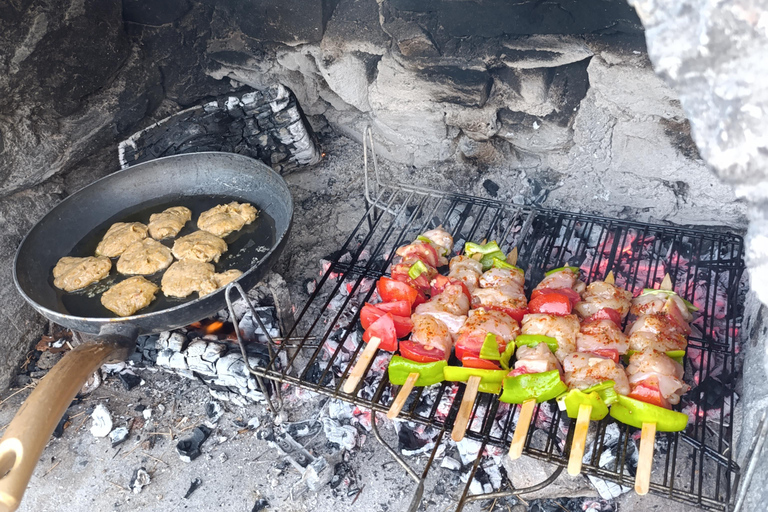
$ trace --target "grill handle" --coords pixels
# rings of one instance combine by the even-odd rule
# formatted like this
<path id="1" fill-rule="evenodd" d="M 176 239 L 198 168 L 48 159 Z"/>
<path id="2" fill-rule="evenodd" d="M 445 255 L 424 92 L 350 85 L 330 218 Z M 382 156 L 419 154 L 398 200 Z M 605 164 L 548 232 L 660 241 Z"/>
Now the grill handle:
<path id="1" fill-rule="evenodd" d="M 17 509 L 40 457 L 54 430 L 75 397 L 92 373 L 109 360 L 123 360 L 134 347 L 138 332 L 133 326 L 109 325 L 103 328 L 98 341 L 81 344 L 64 356 L 37 385 L 17 413 L 0 441 L 0 512 L 11 512 Z"/>

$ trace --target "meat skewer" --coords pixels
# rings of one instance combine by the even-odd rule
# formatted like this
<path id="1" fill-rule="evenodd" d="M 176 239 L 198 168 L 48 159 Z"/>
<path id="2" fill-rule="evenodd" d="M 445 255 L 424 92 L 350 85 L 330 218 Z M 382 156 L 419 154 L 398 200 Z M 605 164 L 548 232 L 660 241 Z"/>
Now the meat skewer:
<path id="1" fill-rule="evenodd" d="M 578 268 L 565 267 L 550 271 L 534 290 L 529 305 L 530 312 L 523 317 L 523 334 L 517 337 L 517 360 L 513 369 L 504 381 L 504 392 L 500 398 L 504 402 L 522 404 L 509 450 L 509 457 L 514 460 L 521 456 L 536 404 L 557 397 L 568 390 L 562 379 L 561 360 L 574 350 L 576 332 L 578 332 L 578 319 L 571 311 L 580 298 L 574 288 L 578 286 Z"/>
<path id="2" fill-rule="evenodd" d="M 662 300 L 646 297 L 655 293 L 646 289 L 642 295 L 633 301 L 633 313 L 640 313 L 638 320 L 627 330 L 630 334 L 630 346 L 634 345 L 631 337 L 635 336 L 635 347 L 643 349 L 632 354 L 626 372 L 632 389 L 628 397 L 621 397 L 611 408 L 611 416 L 621 422 L 641 429 L 639 456 L 635 482 L 635 491 L 641 495 L 648 494 L 656 431 L 681 431 L 688 425 L 688 415 L 669 409 L 670 405 L 679 403 L 680 398 L 690 387 L 682 381 L 684 371 L 682 365 L 669 356 L 670 343 L 676 351 L 684 351 L 687 345 L 686 335 L 690 333 L 688 322 L 692 317 L 688 309 L 694 307 L 673 293 L 670 275 L 666 275 L 659 289 Z"/>
<path id="3" fill-rule="evenodd" d="M 609 272 L 604 280 L 592 282 L 584 291 L 584 301 L 577 304 L 575 309 L 584 319 L 576 338 L 576 352 L 568 357 L 566 365 L 567 382 L 572 391 L 562 399 L 561 404 L 566 406 L 568 417 L 576 417 L 567 470 L 570 475 L 575 476 L 581 472 L 582 463 L 590 421 L 603 419 L 609 413 L 608 408 L 616 399 L 616 393 L 626 395 L 631 390 L 623 369 L 619 362 L 619 356 L 627 353 L 628 347 L 627 337 L 620 329 L 621 322 L 629 312 L 631 293 L 616 286 L 613 272 Z"/>
<path id="4" fill-rule="evenodd" d="M 470 303 L 466 287 L 460 282 L 448 282 L 440 293 L 433 293 L 433 299 L 416 307 L 413 317 L 414 327 L 410 342 L 418 343 L 422 345 L 438 343 L 445 348 L 443 357 L 436 361 L 427 361 L 427 354 L 417 354 L 415 346 L 411 348 L 405 341 L 401 347 L 401 356 L 393 356 L 388 368 L 390 382 L 401 387 L 387 414 L 388 419 L 394 419 L 400 412 L 415 385 L 425 386 L 443 381 L 443 368 L 447 365 L 454 339 L 465 322 Z M 438 283 L 440 275 L 433 283 L 434 289 Z M 403 378 L 407 371 L 407 377 Z"/>
<path id="5" fill-rule="evenodd" d="M 406 300 L 409 304 L 406 316 L 410 314 L 413 307 L 419 303 L 425 301 L 425 292 L 429 291 L 429 279 L 437 273 L 436 267 L 447 264 L 446 255 L 452 250 L 453 242 L 452 236 L 440 227 L 422 234 L 412 243 L 397 249 L 396 253 L 403 260 L 392 267 L 392 278 L 382 277 L 377 283 L 377 289 L 384 303 Z M 397 332 L 394 315 L 386 313 L 367 327 L 363 338 L 367 344 L 360 357 L 349 373 L 343 387 L 344 393 L 353 393 L 370 364 L 377 351 L 380 347 L 394 353 L 398 346 L 397 338 L 408 333 Z"/>
<path id="6" fill-rule="evenodd" d="M 494 360 L 509 359 L 515 347 L 514 341 L 520 331 L 518 321 L 513 317 L 523 312 L 527 302 L 523 292 L 524 276 L 522 270 L 516 267 L 517 252 L 514 248 L 506 258 L 494 242 L 482 245 L 467 243 L 464 250 L 479 261 L 487 271 L 478 278 L 478 287 L 472 293 L 474 308 L 470 313 L 467 321 L 459 332 L 455 348 L 456 357 L 462 361 L 463 367 L 447 366 L 444 371 L 446 380 L 467 382 L 464 393 L 451 435 L 452 439 L 457 442 L 463 438 L 468 426 L 473 406 L 478 392 L 498 393 L 501 389 L 501 383 L 507 372 L 500 369 Z"/>

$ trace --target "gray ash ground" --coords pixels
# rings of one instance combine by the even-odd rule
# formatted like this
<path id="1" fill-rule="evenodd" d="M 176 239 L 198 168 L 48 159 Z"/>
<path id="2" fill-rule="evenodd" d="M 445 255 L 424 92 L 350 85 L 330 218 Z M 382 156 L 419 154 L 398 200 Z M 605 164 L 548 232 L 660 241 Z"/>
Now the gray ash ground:
<path id="1" fill-rule="evenodd" d="M 347 420 L 341 422 L 355 430 L 358 442 L 353 450 L 344 450 L 329 442 L 324 429 L 313 428 L 311 420 L 329 418 L 329 399 L 293 388 L 284 388 L 284 409 L 276 416 L 257 403 L 243 408 L 222 402 L 219 420 L 214 423 L 208 414 L 219 415 L 208 390 L 202 383 L 152 368 L 134 370 L 144 382 L 127 391 L 120 377 L 109 375 L 98 389 L 69 407 L 69 422 L 60 438 L 52 439 L 43 453 L 21 507 L 21 511 L 49 511 L 65 509 L 72 512 L 180 510 L 207 511 L 213 509 L 248 511 L 406 511 L 416 486 L 363 425 Z M 365 211 L 361 145 L 345 138 L 329 134 L 321 136 L 325 157 L 318 166 L 286 176 L 295 200 L 294 226 L 289 243 L 275 268 L 288 282 L 296 313 L 308 299 L 308 285 L 322 274 L 321 259 L 339 249 Z M 525 195 L 530 183 L 520 183 L 516 171 L 500 169 L 469 173 L 458 163 L 440 169 L 419 170 L 382 163 L 382 173 L 397 180 L 486 197 L 510 198 Z M 518 501 L 512 498 L 472 503 L 464 509 L 470 511 L 651 510 L 687 511 L 695 509 L 652 496 L 640 497 L 628 492 L 616 503 L 567 498 Z M 464 487 L 461 477 L 468 469 L 455 466 L 460 457 L 455 446 L 448 440 L 428 476 L 420 510 L 453 511 Z M 308 490 L 306 479 L 270 442 L 286 428 L 313 458 L 325 457 L 330 473 L 315 491 Z M 126 426 L 130 431 L 128 438 L 114 448 L 108 438 L 95 438 L 90 431 L 90 414 L 99 403 L 108 407 L 115 427 Z M 201 447 L 202 455 L 189 463 L 181 461 L 175 446 L 201 424 L 211 427 L 211 434 Z M 0 433 L 6 426 L 31 389 L 9 390 L 0 406 Z M 388 420 L 379 422 L 382 435 L 395 447 L 400 437 Z M 132 491 L 140 468 L 144 468 L 151 480 L 137 493 Z M 429 453 L 410 456 L 408 460 L 419 473 Z M 147 420 L 144 410 L 153 411 Z"/>

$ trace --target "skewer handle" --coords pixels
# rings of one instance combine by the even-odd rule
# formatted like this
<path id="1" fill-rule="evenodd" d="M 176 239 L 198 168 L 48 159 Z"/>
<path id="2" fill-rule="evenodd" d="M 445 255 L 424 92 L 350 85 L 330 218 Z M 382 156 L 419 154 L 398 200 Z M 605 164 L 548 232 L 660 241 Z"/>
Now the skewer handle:
<path id="1" fill-rule="evenodd" d="M 415 384 L 419 377 L 419 373 L 410 373 L 407 378 L 406 382 L 401 387 L 386 416 L 390 419 L 395 419 L 402 409 Z"/>
<path id="2" fill-rule="evenodd" d="M 521 457 L 525 441 L 531 422 L 533 413 L 536 403 L 535 398 L 524 401 L 521 407 L 512 441 L 509 450 L 509 456 L 513 461 Z"/>
<path id="3" fill-rule="evenodd" d="M 517 264 L 518 256 L 518 249 L 515 245 L 515 247 L 513 247 L 509 254 L 508 254 L 506 259 L 508 264 L 515 265 Z"/>
<path id="4" fill-rule="evenodd" d="M 643 423 L 641 433 L 638 462 L 635 483 L 635 490 L 638 495 L 646 495 L 649 491 L 649 485 L 653 459 L 656 428 L 656 423 Z"/>
<path id="5" fill-rule="evenodd" d="M 673 284 L 670 275 L 667 273 L 659 287 L 659 289 L 664 290 L 673 290 Z"/>
<path id="6" fill-rule="evenodd" d="M 350 394 L 354 392 L 358 384 L 371 362 L 379 346 L 381 339 L 377 337 L 371 337 L 359 359 L 349 374 L 343 387 L 343 391 Z"/>
<path id="7" fill-rule="evenodd" d="M 452 440 L 458 442 L 462 440 L 467 429 L 471 413 L 478 391 L 481 378 L 477 376 L 470 376 L 467 382 L 461 405 L 455 421 L 451 436 Z"/>
<path id="8" fill-rule="evenodd" d="M 612 270 L 607 275 L 604 280 L 605 283 L 613 285 L 614 283 L 615 285 L 615 276 Z"/>
<path id="9" fill-rule="evenodd" d="M 586 441 L 592 409 L 592 405 L 581 404 L 578 413 L 570 453 L 569 461 L 567 469 L 569 475 L 576 476 L 580 474 L 582 466 L 582 462 L 584 454 Z"/>

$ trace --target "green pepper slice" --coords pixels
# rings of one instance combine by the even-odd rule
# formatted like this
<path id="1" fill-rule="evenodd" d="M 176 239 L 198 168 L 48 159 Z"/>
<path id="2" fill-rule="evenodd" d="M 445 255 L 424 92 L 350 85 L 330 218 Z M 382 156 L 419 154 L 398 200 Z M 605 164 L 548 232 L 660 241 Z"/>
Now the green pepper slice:
<path id="1" fill-rule="evenodd" d="M 481 378 L 481 382 L 479 388 L 479 392 L 498 394 L 501 389 L 502 382 L 508 372 L 505 370 L 493 370 L 472 368 L 464 367 L 446 366 L 443 371 L 444 380 L 448 381 L 465 382 L 472 376 L 477 376 Z"/>
<path id="2" fill-rule="evenodd" d="M 479 253 L 484 255 L 489 254 L 496 252 L 501 252 L 500 248 L 495 240 L 482 245 L 471 242 L 466 242 L 464 249 L 466 255 L 470 257 L 474 255 Z"/>
<path id="3" fill-rule="evenodd" d="M 418 373 L 419 377 L 414 385 L 420 387 L 428 386 L 444 381 L 443 369 L 447 366 L 446 360 L 429 363 L 420 363 L 409 360 L 398 355 L 393 355 L 388 366 L 388 373 L 390 382 L 395 385 L 403 385 L 411 373 Z"/>
<path id="4" fill-rule="evenodd" d="M 443 247 L 438 245 L 429 238 L 422 235 L 417 236 L 417 241 L 430 244 L 443 256 L 445 256 L 449 253 L 449 249 Z"/>
<path id="5" fill-rule="evenodd" d="M 503 381 L 503 391 L 499 399 L 504 402 L 508 403 L 521 404 L 527 400 L 534 399 L 539 403 L 550 400 L 566 392 L 568 387 L 562 381 L 558 370 L 551 370 L 551 371 L 533 374 L 524 374 L 512 377 L 505 377 Z"/>
<path id="6" fill-rule="evenodd" d="M 577 418 L 580 406 L 583 405 L 589 405 L 593 407 L 590 415 L 590 420 L 595 421 L 603 419 L 609 412 L 608 406 L 614 403 L 619 395 L 614 390 L 615 382 L 611 380 L 607 380 L 602 382 L 584 390 L 573 389 L 566 394 L 558 397 L 558 401 L 565 406 L 566 413 L 571 418 Z"/>
<path id="7" fill-rule="evenodd" d="M 507 345 L 505 351 L 501 355 L 499 362 L 503 369 L 509 370 L 510 366 L 509 362 L 514 354 L 516 347 L 516 343 L 511 341 Z"/>
<path id="8" fill-rule="evenodd" d="M 565 270 L 569 270 L 573 273 L 578 275 L 580 271 L 579 267 L 565 266 L 561 267 L 549 270 L 550 271 L 545 272 L 545 276 L 548 276 L 557 272 Z"/>
<path id="9" fill-rule="evenodd" d="M 521 334 L 516 337 L 515 343 L 518 347 L 524 345 L 533 347 L 540 343 L 544 343 L 547 344 L 553 354 L 558 350 L 558 343 L 556 339 L 548 336 L 535 334 L 534 335 L 528 334 Z"/>
<path id="10" fill-rule="evenodd" d="M 493 257 L 492 267 L 502 269 L 507 269 L 516 271 L 522 273 L 524 273 L 523 269 L 514 265 L 510 264 L 503 259 L 497 258 L 498 257 Z"/>
<path id="11" fill-rule="evenodd" d="M 656 431 L 667 432 L 672 432 L 681 431 L 685 429 L 688 423 L 689 418 L 687 414 L 667 409 L 624 396 L 618 395 L 618 402 L 613 405 L 610 412 L 611 416 L 622 423 L 638 428 L 642 428 L 643 423 L 656 423 Z"/>
<path id="12" fill-rule="evenodd" d="M 408 274 L 411 279 L 416 279 L 424 272 L 428 270 L 427 266 L 420 260 L 418 260 L 408 269 Z"/>
<path id="13" fill-rule="evenodd" d="M 695 312 L 700 310 L 689 301 L 684 298 L 680 297 L 677 293 L 671 290 L 651 289 L 645 288 L 641 294 L 641 295 L 666 295 L 667 297 L 672 296 L 678 296 L 683 301 L 687 308 L 689 312 Z"/>
<path id="14" fill-rule="evenodd" d="M 501 360 L 501 355 L 499 352 L 499 346 L 496 337 L 493 333 L 488 332 L 485 337 L 484 341 L 479 352 L 479 358 L 487 360 Z"/>
<path id="15" fill-rule="evenodd" d="M 417 240 L 422 242 L 424 243 L 433 244 L 433 241 L 427 237 L 426 237 L 422 235 L 418 235 L 420 236 L 417 236 Z"/>

